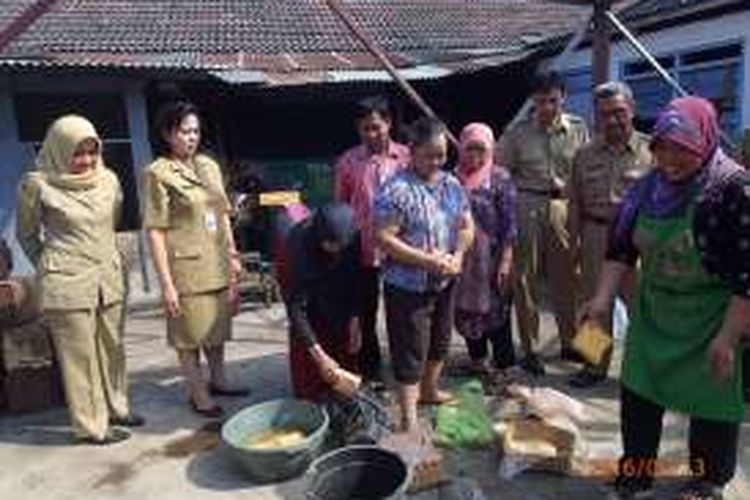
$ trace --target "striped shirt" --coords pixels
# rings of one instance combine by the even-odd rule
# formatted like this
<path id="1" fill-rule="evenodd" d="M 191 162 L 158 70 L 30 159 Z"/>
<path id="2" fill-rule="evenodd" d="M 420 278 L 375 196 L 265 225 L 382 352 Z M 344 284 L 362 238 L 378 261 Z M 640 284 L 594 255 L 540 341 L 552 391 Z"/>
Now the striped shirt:
<path id="1" fill-rule="evenodd" d="M 409 151 L 407 147 L 399 143 L 391 142 L 385 154 L 371 154 L 364 145 L 357 146 L 344 153 L 336 164 L 335 195 L 336 200 L 350 205 L 354 212 L 357 225 L 361 235 L 362 245 L 362 265 L 366 267 L 377 267 L 380 261 L 377 249 L 374 224 L 372 211 L 374 199 L 379 188 L 391 177 L 397 172 L 405 168 L 409 161 Z"/>

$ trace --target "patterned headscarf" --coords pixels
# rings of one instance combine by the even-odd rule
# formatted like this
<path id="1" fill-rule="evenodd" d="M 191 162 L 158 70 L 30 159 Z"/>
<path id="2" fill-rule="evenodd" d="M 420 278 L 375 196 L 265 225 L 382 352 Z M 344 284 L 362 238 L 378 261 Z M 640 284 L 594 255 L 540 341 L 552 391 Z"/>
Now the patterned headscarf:
<path id="1" fill-rule="evenodd" d="M 494 162 L 493 156 L 495 144 L 494 134 L 491 128 L 487 125 L 483 123 L 471 123 L 462 130 L 459 141 L 459 165 L 457 171 L 457 175 L 464 187 L 469 190 L 475 189 L 483 185 L 490 176 Z M 467 154 L 467 150 L 470 144 L 482 144 L 489 153 L 488 157 L 484 164 L 477 169 L 472 171 L 468 168 Z"/>
<path id="2" fill-rule="evenodd" d="M 633 187 L 623 201 L 613 233 L 616 237 L 632 229 L 640 212 L 656 218 L 669 217 L 685 209 L 686 206 L 698 197 L 712 197 L 720 195 L 723 186 L 741 169 L 722 152 L 719 143 L 720 130 L 715 109 L 709 101 L 696 97 L 676 98 L 659 114 L 652 136 L 652 146 L 659 141 L 669 141 L 675 143 L 696 154 L 703 160 L 703 165 L 697 175 L 683 182 L 675 183 L 666 178 L 660 169 L 655 169 Z"/>
<path id="3" fill-rule="evenodd" d="M 652 145 L 660 141 L 669 141 L 677 144 L 701 157 L 704 163 L 712 158 L 719 144 L 719 128 L 717 116 L 714 106 L 707 100 L 697 97 L 675 98 L 659 115 L 652 136 Z"/>

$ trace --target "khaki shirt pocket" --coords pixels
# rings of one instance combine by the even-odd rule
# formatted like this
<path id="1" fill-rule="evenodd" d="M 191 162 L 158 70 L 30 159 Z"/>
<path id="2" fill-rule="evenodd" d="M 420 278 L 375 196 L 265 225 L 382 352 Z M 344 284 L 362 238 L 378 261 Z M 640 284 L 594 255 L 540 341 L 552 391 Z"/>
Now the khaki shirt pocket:
<path id="1" fill-rule="evenodd" d="M 216 271 L 214 269 L 209 255 L 203 252 L 199 249 L 179 249 L 172 251 L 170 264 L 174 283 L 179 293 L 184 294 L 188 294 L 206 291 L 214 289 L 222 288 L 214 284 Z"/>
<path id="2" fill-rule="evenodd" d="M 87 258 L 68 254 L 63 255 L 56 253 L 46 253 L 42 255 L 40 263 L 40 271 L 44 274 L 51 274 L 78 275 L 89 271 L 99 263 Z"/>
<path id="3" fill-rule="evenodd" d="M 172 252 L 172 258 L 175 260 L 196 260 L 201 258 L 202 252 L 196 249 L 177 249 Z"/>
<path id="4" fill-rule="evenodd" d="M 174 283 L 179 293 L 186 294 L 201 293 L 225 288 L 229 283 L 229 274 L 226 259 L 220 252 L 218 248 L 205 244 L 195 249 L 181 248 L 172 252 L 170 264 Z"/>
<path id="5" fill-rule="evenodd" d="M 100 281 L 100 265 L 90 259 L 70 254 L 44 253 L 40 261 L 40 279 L 42 294 L 42 302 L 44 309 L 63 309 L 63 310 L 95 307 L 99 301 L 98 293 Z"/>
<path id="6" fill-rule="evenodd" d="M 611 182 L 610 175 L 605 165 L 598 165 L 594 164 L 584 171 L 581 181 L 581 188 L 584 210 L 588 211 L 610 203 L 610 198 Z"/>

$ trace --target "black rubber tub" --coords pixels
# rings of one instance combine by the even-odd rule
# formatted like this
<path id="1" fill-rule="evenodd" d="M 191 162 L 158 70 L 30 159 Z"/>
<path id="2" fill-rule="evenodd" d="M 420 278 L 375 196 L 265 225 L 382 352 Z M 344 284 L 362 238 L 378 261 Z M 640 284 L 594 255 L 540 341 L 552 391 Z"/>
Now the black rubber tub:
<path id="1" fill-rule="evenodd" d="M 311 465 L 307 473 L 306 500 L 390 500 L 403 499 L 410 480 L 409 468 L 397 454 L 376 446 L 366 445 L 353 445 L 335 450 L 315 460 Z"/>

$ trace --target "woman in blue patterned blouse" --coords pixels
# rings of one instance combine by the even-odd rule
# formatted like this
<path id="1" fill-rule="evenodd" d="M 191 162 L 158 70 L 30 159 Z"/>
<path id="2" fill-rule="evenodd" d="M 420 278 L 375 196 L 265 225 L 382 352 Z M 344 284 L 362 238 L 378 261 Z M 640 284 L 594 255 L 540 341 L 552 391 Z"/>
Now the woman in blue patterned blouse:
<path id="1" fill-rule="evenodd" d="M 395 379 L 398 384 L 398 398 L 401 411 L 401 427 L 404 432 L 418 431 L 417 404 L 442 404 L 449 396 L 438 389 L 438 381 L 448 350 L 453 319 L 455 281 L 462 269 L 464 255 L 473 242 L 474 226 L 466 193 L 456 178 L 442 170 L 447 160 L 448 145 L 445 128 L 433 119 L 420 119 L 411 128 L 410 146 L 412 161 L 410 167 L 392 177 L 380 190 L 375 200 L 375 215 L 379 242 L 387 257 L 383 264 L 387 329 Z"/>

